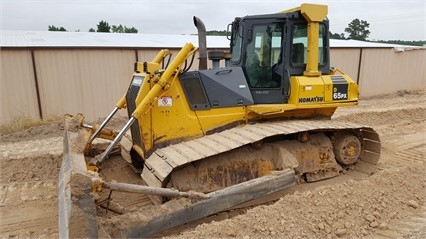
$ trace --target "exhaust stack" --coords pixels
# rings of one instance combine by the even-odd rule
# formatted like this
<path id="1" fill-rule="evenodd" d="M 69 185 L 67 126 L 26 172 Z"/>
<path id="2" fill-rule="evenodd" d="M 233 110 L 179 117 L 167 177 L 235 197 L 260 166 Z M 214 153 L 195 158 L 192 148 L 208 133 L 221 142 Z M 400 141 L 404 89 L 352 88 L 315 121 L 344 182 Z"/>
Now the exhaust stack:
<path id="1" fill-rule="evenodd" d="M 198 17 L 194 16 L 193 18 L 194 24 L 198 31 L 198 37 L 199 57 L 199 70 L 206 70 L 207 68 L 207 55 L 206 36 L 206 29 L 204 24 Z"/>

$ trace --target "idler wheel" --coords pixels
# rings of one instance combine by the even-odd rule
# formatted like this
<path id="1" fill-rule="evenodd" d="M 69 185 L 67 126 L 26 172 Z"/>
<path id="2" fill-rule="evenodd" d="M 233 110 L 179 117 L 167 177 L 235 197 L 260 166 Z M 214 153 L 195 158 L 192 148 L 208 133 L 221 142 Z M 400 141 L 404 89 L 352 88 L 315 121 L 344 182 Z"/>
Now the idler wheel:
<path id="1" fill-rule="evenodd" d="M 337 162 L 338 162 L 343 165 L 350 165 L 355 163 L 358 159 L 361 153 L 361 143 L 358 137 L 355 136 L 351 134 L 344 134 L 337 136 L 336 140 L 335 140 L 333 149 Z"/>

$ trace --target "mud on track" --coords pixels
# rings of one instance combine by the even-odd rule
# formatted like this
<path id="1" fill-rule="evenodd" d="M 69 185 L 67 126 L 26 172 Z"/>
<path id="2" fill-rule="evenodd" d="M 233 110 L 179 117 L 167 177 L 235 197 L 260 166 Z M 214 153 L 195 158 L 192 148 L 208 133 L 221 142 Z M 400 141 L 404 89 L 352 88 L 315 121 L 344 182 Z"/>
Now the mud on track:
<path id="1" fill-rule="evenodd" d="M 312 184 L 299 185 L 285 192 L 276 203 L 225 212 L 172 230 L 161 236 L 193 238 L 203 237 L 274 238 L 407 238 L 426 238 L 426 181 L 425 164 L 426 142 L 425 136 L 426 104 L 425 91 L 418 92 L 402 92 L 392 95 L 361 100 L 359 107 L 343 108 L 338 110 L 333 118 L 337 120 L 348 121 L 372 126 L 381 135 L 382 145 L 382 156 L 377 173 L 369 177 L 351 172 L 334 179 Z M 35 128 L 0 138 L 0 238 L 58 238 L 57 205 L 57 179 L 62 156 L 62 136 L 60 123 L 40 128 Z M 121 175 L 120 179 L 138 182 L 139 178 L 122 162 L 111 162 L 110 174 Z M 146 196 L 130 198 L 125 195 L 120 196 L 114 192 L 113 196 L 130 210 L 146 204 Z"/>

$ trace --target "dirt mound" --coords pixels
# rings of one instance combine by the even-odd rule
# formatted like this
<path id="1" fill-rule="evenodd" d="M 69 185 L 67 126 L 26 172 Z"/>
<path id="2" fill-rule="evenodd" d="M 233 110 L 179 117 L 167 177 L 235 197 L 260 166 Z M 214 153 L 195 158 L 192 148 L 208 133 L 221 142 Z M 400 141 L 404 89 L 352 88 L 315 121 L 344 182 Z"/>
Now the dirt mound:
<path id="1" fill-rule="evenodd" d="M 41 140 L 50 138 L 55 137 L 61 137 L 63 134 L 64 127 L 62 122 L 56 122 L 49 124 L 30 128 L 25 130 L 10 134 L 0 136 L 0 142 L 16 142 L 34 140 Z"/>
<path id="2" fill-rule="evenodd" d="M 251 209 L 244 215 L 240 215 L 231 219 L 199 225 L 194 229 L 169 238 L 216 238 L 220 237 L 253 238 L 333 238 L 338 237 L 361 238 L 372 234 L 377 230 L 383 230 L 388 228 L 388 224 L 394 219 L 401 219 L 414 212 L 421 205 L 425 203 L 426 197 L 426 187 L 425 168 L 406 168 L 383 171 L 367 179 L 359 180 L 350 180 L 338 185 L 320 187 L 310 191 L 300 192 L 285 196 L 274 204 L 266 206 L 261 206 Z"/>
<path id="3" fill-rule="evenodd" d="M 7 160 L 0 160 L 0 166 L 2 169 L 0 172 L 0 182 L 15 182 L 36 181 L 40 181 L 50 179 L 57 179 L 60 166 L 62 160 L 60 156 L 56 155 L 57 156 L 46 156 L 30 158 Z"/>
<path id="4" fill-rule="evenodd" d="M 17 142 L 33 140 L 42 140 L 51 138 L 56 137 L 63 137 L 64 125 L 62 120 L 59 121 L 54 121 L 54 122 L 39 126 L 35 126 L 28 129 L 16 132 L 9 134 L 0 135 L 0 142 Z M 124 126 L 128 119 L 122 116 L 116 116 L 115 118 L 111 119 L 109 123 L 107 124 L 106 128 L 116 130 L 120 130 Z M 99 119 L 93 122 L 87 122 L 90 124 L 101 124 L 104 119 Z"/>
<path id="5" fill-rule="evenodd" d="M 423 123 L 426 118 L 426 106 L 424 107 L 419 107 L 403 109 L 376 111 L 373 114 L 370 112 L 353 113 L 342 116 L 335 117 L 334 119 L 341 121 L 357 123 L 358 124 L 378 126 L 383 125 L 401 124 L 408 123 Z"/>

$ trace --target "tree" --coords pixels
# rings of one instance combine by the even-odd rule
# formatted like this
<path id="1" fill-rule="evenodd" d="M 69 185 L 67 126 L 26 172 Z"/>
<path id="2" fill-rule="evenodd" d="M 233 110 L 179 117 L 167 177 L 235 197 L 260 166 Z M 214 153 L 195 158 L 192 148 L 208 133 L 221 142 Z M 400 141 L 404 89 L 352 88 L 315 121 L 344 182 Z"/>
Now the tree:
<path id="1" fill-rule="evenodd" d="M 127 33 L 138 33 L 138 30 L 135 28 L 134 27 L 128 28 L 125 26 L 124 29 L 125 27 L 124 32 Z"/>
<path id="2" fill-rule="evenodd" d="M 359 20 L 357 17 L 356 19 L 349 23 L 347 28 L 345 28 L 345 32 L 349 33 L 349 39 L 359 40 L 366 41 L 370 33 L 370 32 L 368 29 L 370 24 L 367 21 L 363 20 Z"/>
<path id="3" fill-rule="evenodd" d="M 129 28 L 127 26 L 123 26 L 120 24 L 121 25 L 116 26 L 118 25 L 112 25 L 112 28 L 111 29 L 113 33 L 137 33 L 138 31 L 137 29 L 133 27 Z"/>
<path id="4" fill-rule="evenodd" d="M 96 32 L 94 28 L 91 28 L 90 27 L 89 32 Z"/>
<path id="5" fill-rule="evenodd" d="M 330 39 L 345 39 L 345 37 L 343 33 L 339 34 L 337 33 L 333 33 L 329 32 L 329 35 Z"/>
<path id="6" fill-rule="evenodd" d="M 109 33 L 111 29 L 111 28 L 108 22 L 101 20 L 97 26 L 97 32 L 107 32 Z"/>
<path id="7" fill-rule="evenodd" d="M 221 31 L 215 30 L 211 30 L 213 31 L 206 31 L 206 35 L 221 36 L 227 36 L 227 31 L 225 30 Z"/>
<path id="8" fill-rule="evenodd" d="M 115 25 L 112 25 L 111 29 L 113 33 L 124 33 L 124 29 L 122 25 L 120 24 L 119 26 Z"/>
<path id="9" fill-rule="evenodd" d="M 48 31 L 68 31 L 63 27 L 57 27 L 53 25 L 49 25 L 48 27 Z"/>
<path id="10" fill-rule="evenodd" d="M 394 44 L 404 45 L 417 46 L 422 46 L 426 45 L 426 41 L 414 41 L 398 40 L 379 40 L 375 42 L 377 42 L 381 43 Z"/>

